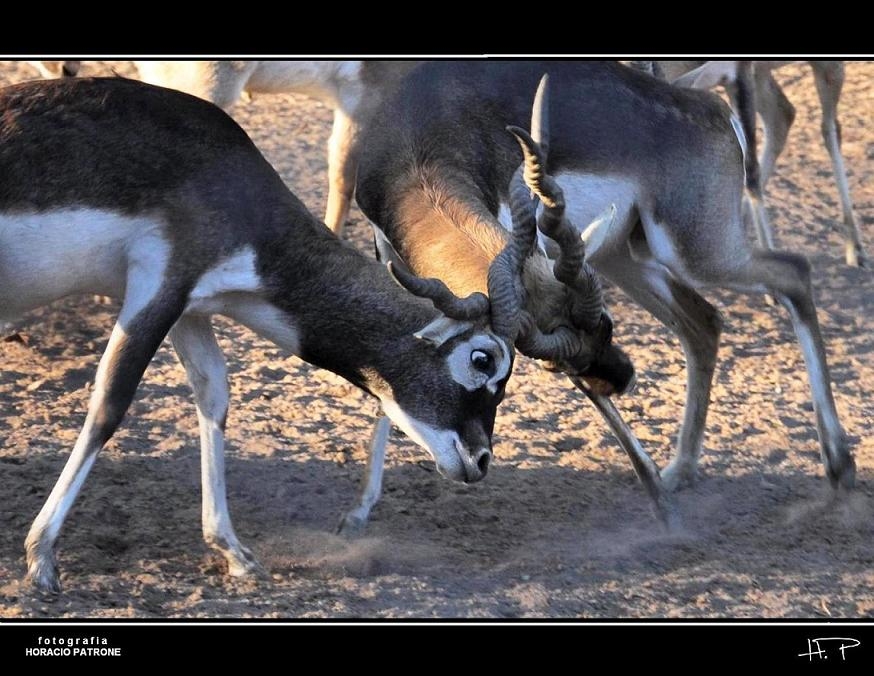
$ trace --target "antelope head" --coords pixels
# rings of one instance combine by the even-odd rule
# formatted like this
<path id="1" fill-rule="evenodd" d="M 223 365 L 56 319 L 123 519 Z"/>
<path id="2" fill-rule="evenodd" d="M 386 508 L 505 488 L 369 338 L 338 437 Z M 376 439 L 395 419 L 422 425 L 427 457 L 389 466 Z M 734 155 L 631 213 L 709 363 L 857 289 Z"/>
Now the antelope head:
<path id="1" fill-rule="evenodd" d="M 431 359 L 431 371 L 435 374 L 433 386 L 424 392 L 414 381 L 408 389 L 402 376 L 395 377 L 392 398 L 380 396 L 385 413 L 411 438 L 430 452 L 440 473 L 450 479 L 467 483 L 478 481 L 486 475 L 491 457 L 491 440 L 497 407 L 503 398 L 506 384 L 512 370 L 514 355 L 512 337 L 503 327 L 509 322 L 494 316 L 493 307 L 486 295 L 478 292 L 464 298 L 456 297 L 441 280 L 416 277 L 403 266 L 389 263 L 388 267 L 397 282 L 413 294 L 431 300 L 440 315 L 414 334 L 416 338 L 429 344 L 432 349 L 420 353 L 420 359 Z M 451 407 L 438 405 L 445 399 L 461 401 L 452 419 L 442 419 L 434 415 Z M 403 408 L 395 403 L 400 400 L 406 404 Z"/>

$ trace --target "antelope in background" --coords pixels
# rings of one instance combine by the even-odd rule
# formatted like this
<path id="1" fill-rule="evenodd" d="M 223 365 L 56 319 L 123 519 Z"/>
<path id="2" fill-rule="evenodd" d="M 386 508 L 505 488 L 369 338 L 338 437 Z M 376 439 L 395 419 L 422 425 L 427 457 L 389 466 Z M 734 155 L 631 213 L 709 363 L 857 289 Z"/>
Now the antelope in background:
<path id="1" fill-rule="evenodd" d="M 655 61 L 652 73 L 678 86 L 708 89 L 722 84 L 742 124 L 748 147 L 745 154 L 746 188 L 760 246 L 773 249 L 773 236 L 764 208 L 764 189 L 785 146 L 795 115 L 795 109 L 773 76 L 773 70 L 797 61 Z M 863 247 L 858 221 L 855 215 L 841 148 L 841 129 L 837 109 L 844 80 L 844 65 L 841 60 L 807 61 L 811 67 L 822 111 L 821 134 L 831 160 L 842 208 L 846 263 L 851 266 L 866 267 L 868 259 Z M 763 119 L 764 143 L 761 158 L 757 154 L 756 130 L 756 113 Z"/>
<path id="2" fill-rule="evenodd" d="M 236 537 L 228 511 L 224 479 L 224 432 L 229 396 L 225 361 L 213 333 L 210 316 L 225 314 L 311 364 L 333 371 L 378 398 L 390 419 L 433 456 L 440 472 L 455 481 L 478 482 L 488 471 L 495 414 L 513 365 L 513 339 L 519 331 L 519 309 L 514 305 L 520 282 L 506 266 L 496 266 L 487 289 L 493 298 L 504 299 L 498 308 L 480 293 L 461 300 L 433 282 L 423 292 L 421 279 L 410 285 L 429 299 L 415 297 L 395 283 L 384 267 L 338 239 L 305 209 L 234 121 L 219 108 L 189 95 L 119 78 L 34 81 L 0 89 L 0 321 L 74 293 L 97 293 L 123 298 L 120 314 L 98 368 L 85 424 L 60 476 L 26 538 L 28 577 L 39 590 L 59 591 L 55 548 L 63 523 L 97 456 L 122 421 L 146 368 L 165 336 L 169 336 L 193 388 L 199 418 L 202 462 L 203 535 L 208 545 L 223 555 L 233 576 L 258 570 L 256 558 Z M 594 359 L 604 344 L 578 342 L 578 360 Z M 578 296 L 595 312 L 604 312 L 596 291 Z"/>
<path id="3" fill-rule="evenodd" d="M 357 133 L 382 99 L 390 93 L 400 80 L 418 62 L 404 61 L 133 61 L 143 82 L 185 91 L 229 110 L 243 93 L 300 93 L 317 99 L 334 109 L 333 125 L 328 145 L 328 176 L 329 186 L 325 223 L 340 237 L 348 216 L 355 183 Z"/>
<path id="4" fill-rule="evenodd" d="M 400 258 L 415 274 L 442 279 L 457 295 L 486 290 L 489 266 L 508 237 L 501 223 L 507 223 L 508 183 L 520 160 L 519 151 L 503 129 L 527 118 L 536 81 L 546 72 L 551 79 L 548 169 L 568 197 L 568 219 L 579 228 L 612 203 L 617 210 L 611 226 L 586 230 L 586 261 L 679 336 L 687 361 L 686 403 L 675 456 L 660 477 L 669 489 L 693 481 L 701 451 L 722 322 L 719 312 L 698 293 L 714 286 L 773 296 L 788 310 L 806 362 L 825 472 L 833 486 L 849 488 L 854 484 L 855 464 L 835 408 L 825 350 L 812 297 L 809 263 L 800 255 L 750 247 L 743 225 L 744 165 L 740 131 L 727 106 L 712 93 L 674 87 L 615 62 L 450 61 L 426 63 L 409 74 L 363 132 L 355 199 L 373 226 L 381 256 Z M 553 284 L 545 256 L 536 254 L 525 270 L 525 308 L 540 329 L 573 328 L 567 294 Z M 591 372 L 555 358 L 552 367 L 571 376 L 576 385 Z M 549 354 L 528 352 L 523 342 L 516 341 L 520 353 L 547 359 Z M 618 436 L 624 433 L 611 415 L 607 420 Z"/>

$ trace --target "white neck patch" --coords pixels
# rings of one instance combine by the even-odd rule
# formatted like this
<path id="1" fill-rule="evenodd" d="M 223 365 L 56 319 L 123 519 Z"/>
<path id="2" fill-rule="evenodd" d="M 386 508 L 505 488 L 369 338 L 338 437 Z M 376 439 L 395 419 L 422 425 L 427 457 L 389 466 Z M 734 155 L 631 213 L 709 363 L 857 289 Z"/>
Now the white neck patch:
<path id="1" fill-rule="evenodd" d="M 386 397 L 380 397 L 384 412 L 392 421 L 396 425 L 416 443 L 430 453 L 434 459 L 441 474 L 455 480 L 463 480 L 465 475 L 464 460 L 461 456 L 460 451 L 463 447 L 460 437 L 456 431 L 447 429 L 438 429 L 419 420 L 406 412 L 394 401 Z"/>

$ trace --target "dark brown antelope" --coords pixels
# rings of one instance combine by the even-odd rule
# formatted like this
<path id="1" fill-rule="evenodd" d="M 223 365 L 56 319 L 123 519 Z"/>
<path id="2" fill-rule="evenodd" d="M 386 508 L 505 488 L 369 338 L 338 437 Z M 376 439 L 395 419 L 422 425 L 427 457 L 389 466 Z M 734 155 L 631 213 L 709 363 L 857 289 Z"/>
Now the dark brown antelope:
<path id="1" fill-rule="evenodd" d="M 520 161 L 519 150 L 503 129 L 526 120 L 537 81 L 546 72 L 551 79 L 548 169 L 567 197 L 568 220 L 580 229 L 612 203 L 617 210 L 611 225 L 586 229 L 586 261 L 679 336 L 688 362 L 686 404 L 675 457 L 660 476 L 671 489 L 694 480 L 701 449 L 722 322 L 718 311 L 698 293 L 712 286 L 772 295 L 789 311 L 807 366 L 825 470 L 833 486 L 851 487 L 856 467 L 835 408 L 824 346 L 811 293 L 809 263 L 800 255 L 750 248 L 743 226 L 744 167 L 739 127 L 725 104 L 711 93 L 674 87 L 614 62 L 451 61 L 426 63 L 412 72 L 375 116 L 362 137 L 356 199 L 374 227 L 380 254 L 400 258 L 418 275 L 443 279 L 456 294 L 486 290 L 489 267 L 508 237 L 501 224 L 507 214 L 509 180 Z M 568 293 L 553 282 L 546 256 L 535 255 L 524 276 L 526 311 L 543 330 L 574 327 Z M 595 374 L 558 359 L 556 367 L 578 380 Z M 607 421 L 620 436 L 625 434 L 612 414 Z M 525 343 L 516 344 L 525 355 Z"/>
<path id="2" fill-rule="evenodd" d="M 509 190 L 509 214 L 515 246 L 505 245 L 503 231 L 490 232 L 485 222 L 479 229 L 475 215 L 469 214 L 468 226 L 490 247 L 502 251 L 494 258 L 487 275 L 487 285 L 492 288 L 491 278 L 496 269 L 510 270 L 504 274 L 525 282 L 516 291 L 515 305 L 519 308 L 519 331 L 515 335 L 515 346 L 530 356 L 547 361 L 549 369 L 566 372 L 578 388 L 583 391 L 610 424 L 650 497 L 659 520 L 670 530 L 679 523 L 676 508 L 661 481 L 657 466 L 646 453 L 611 401 L 609 395 L 626 391 L 633 381 L 633 369 L 624 354 L 611 344 L 612 321 L 603 309 L 599 278 L 585 262 L 585 244 L 565 215 L 567 206 L 562 188 L 546 171 L 548 144 L 547 76 L 543 75 L 533 105 L 531 123 L 532 135 L 515 126 L 507 126 L 522 148 L 524 162 L 514 174 Z M 382 419 L 375 428 L 359 503 L 341 519 L 338 531 L 353 535 L 363 529 L 372 508 L 379 499 L 388 426 L 388 420 Z M 601 232 L 611 229 L 616 212 L 615 205 L 611 205 L 585 228 L 586 236 L 598 240 Z M 408 267 L 378 228 L 374 227 L 379 258 L 394 262 L 399 273 Z M 543 334 L 533 313 L 536 308 L 544 318 L 543 307 L 528 295 L 531 288 L 551 307 L 554 317 L 544 317 L 549 333 Z M 538 229 L 552 244 L 556 260 L 552 263 L 536 252 L 535 241 Z M 449 265 L 446 270 L 461 286 L 466 275 L 474 275 L 465 283 L 475 285 L 480 271 L 472 267 L 454 269 Z M 500 307 L 508 305 L 507 301 L 493 296 L 490 301 Z M 538 220 L 534 211 L 541 201 L 545 209 Z M 437 209 L 454 207 L 448 203 Z M 412 279 L 404 283 L 412 289 Z"/>
<path id="3" fill-rule="evenodd" d="M 432 281 L 424 291 L 428 299 L 416 297 L 397 284 L 383 267 L 337 239 L 291 192 L 237 124 L 220 108 L 189 95 L 128 80 L 110 78 L 38 81 L 0 89 L 0 320 L 7 320 L 71 293 L 98 293 L 123 299 L 119 317 L 100 361 L 86 420 L 73 451 L 25 541 L 29 579 L 41 590 L 59 590 L 54 548 L 64 521 L 98 453 L 119 425 L 150 360 L 167 334 L 187 372 L 197 405 L 202 450 L 203 532 L 207 544 L 225 556 L 232 576 L 257 570 L 257 561 L 235 534 L 228 511 L 224 480 L 224 428 L 229 400 L 225 361 L 213 333 L 210 316 L 226 315 L 314 365 L 331 370 L 378 398 L 389 418 L 433 456 L 441 473 L 456 481 L 474 482 L 488 471 L 495 414 L 511 370 L 519 309 L 512 304 L 519 282 L 496 268 L 487 289 L 494 298 L 505 298 L 499 310 L 481 293 L 462 300 Z M 585 360 L 589 344 L 579 343 L 578 359 Z M 592 290 L 593 309 L 601 301 Z M 421 279 L 410 284 L 422 293 Z"/>
<path id="4" fill-rule="evenodd" d="M 243 96 L 265 93 L 300 93 L 317 99 L 334 109 L 333 125 L 328 145 L 328 193 L 325 222 L 338 236 L 342 234 L 353 196 L 357 163 L 355 155 L 358 131 L 381 100 L 391 92 L 403 75 L 419 62 L 392 60 L 393 61 L 231 60 L 200 61 L 194 60 L 142 60 L 133 62 L 142 81 L 192 94 L 229 110 Z M 76 75 L 80 67 L 80 61 L 29 61 L 45 79 Z"/>

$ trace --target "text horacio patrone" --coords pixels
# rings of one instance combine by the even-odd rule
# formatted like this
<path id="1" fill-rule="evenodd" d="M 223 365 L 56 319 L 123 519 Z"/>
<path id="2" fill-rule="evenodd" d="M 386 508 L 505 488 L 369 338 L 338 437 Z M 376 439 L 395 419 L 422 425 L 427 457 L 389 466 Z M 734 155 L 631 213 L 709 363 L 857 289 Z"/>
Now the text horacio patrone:
<path id="1" fill-rule="evenodd" d="M 108 640 L 104 637 L 91 636 L 87 637 L 50 637 L 38 636 L 36 646 L 25 648 L 25 657 L 70 657 L 74 656 L 89 657 L 101 657 L 122 656 L 121 648 L 110 646 Z"/>

